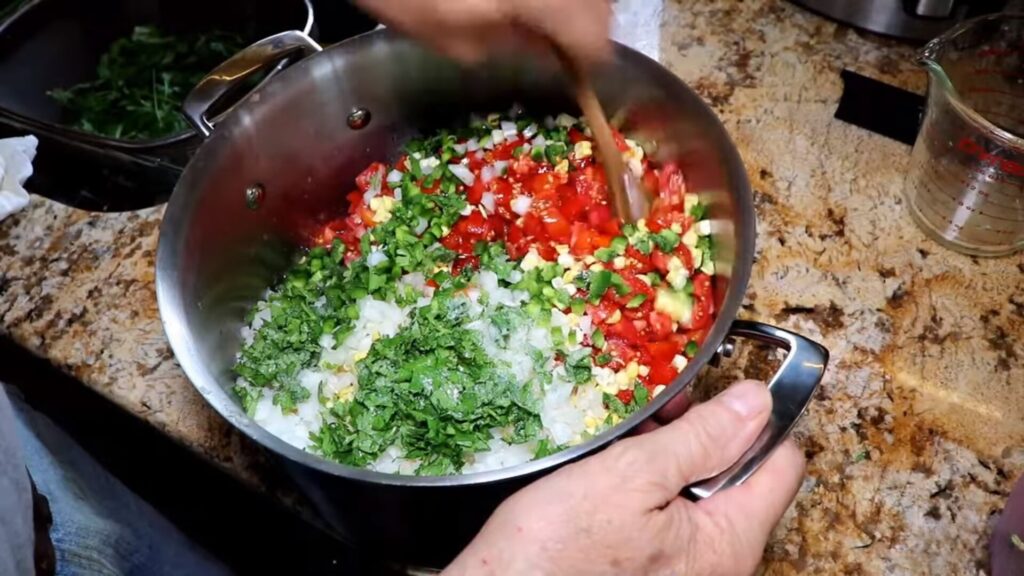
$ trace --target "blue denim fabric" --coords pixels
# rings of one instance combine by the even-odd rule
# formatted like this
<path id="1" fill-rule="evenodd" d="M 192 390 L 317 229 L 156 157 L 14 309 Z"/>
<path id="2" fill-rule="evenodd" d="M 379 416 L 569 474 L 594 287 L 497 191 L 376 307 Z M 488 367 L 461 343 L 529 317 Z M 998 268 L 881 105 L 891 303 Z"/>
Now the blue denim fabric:
<path id="1" fill-rule="evenodd" d="M 26 463 L 0 462 L 0 466 L 27 466 L 39 492 L 48 499 L 53 517 L 51 537 L 57 555 L 57 575 L 165 576 L 178 575 L 200 576 L 230 574 L 229 570 L 192 542 L 164 517 L 105 470 L 49 419 L 28 407 L 13 393 L 10 398 L 14 409 L 16 431 Z"/>

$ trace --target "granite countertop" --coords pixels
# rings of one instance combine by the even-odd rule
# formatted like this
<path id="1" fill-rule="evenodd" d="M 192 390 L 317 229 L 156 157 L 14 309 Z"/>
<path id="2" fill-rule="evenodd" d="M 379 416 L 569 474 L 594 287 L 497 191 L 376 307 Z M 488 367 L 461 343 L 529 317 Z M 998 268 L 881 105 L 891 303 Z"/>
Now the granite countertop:
<path id="1" fill-rule="evenodd" d="M 633 39 L 696 89 L 719 113 L 743 155 L 753 186 L 759 220 L 757 259 L 742 316 L 780 325 L 821 341 L 832 351 L 832 361 L 818 396 L 795 433 L 810 459 L 806 483 L 767 547 L 766 573 L 984 574 L 990 525 L 1024 466 L 1024 256 L 987 261 L 951 253 L 927 239 L 908 218 L 899 196 L 910 148 L 832 119 L 843 87 L 838 73 L 845 68 L 919 92 L 924 90 L 925 75 L 914 68 L 911 48 L 839 27 L 779 0 L 654 2 L 618 0 L 627 21 L 655 22 L 653 32 Z M 25 211 L 0 224 L 0 332 L 52 362 L 134 414 L 247 481 L 264 488 L 274 473 L 265 456 L 210 410 L 179 369 L 163 335 L 154 294 L 154 259 L 162 207 L 121 214 L 88 214 L 36 197 Z M 708 373 L 703 388 L 743 374 L 766 378 L 771 358 L 757 347 L 745 347 L 743 354 Z"/>

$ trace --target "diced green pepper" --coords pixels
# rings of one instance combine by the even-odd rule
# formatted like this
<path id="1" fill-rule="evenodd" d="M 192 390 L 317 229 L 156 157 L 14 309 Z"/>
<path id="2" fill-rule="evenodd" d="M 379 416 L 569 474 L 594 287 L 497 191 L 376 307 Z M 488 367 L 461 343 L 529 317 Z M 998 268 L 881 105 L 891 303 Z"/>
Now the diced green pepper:
<path id="1" fill-rule="evenodd" d="M 697 354 L 699 347 L 696 341 L 691 341 L 687 343 L 684 350 L 684 354 L 688 357 L 692 358 Z"/>
<path id="2" fill-rule="evenodd" d="M 612 272 L 607 270 L 600 270 L 602 271 L 592 272 L 590 279 L 590 285 L 589 289 L 591 300 L 599 300 L 612 284 Z"/>
<path id="3" fill-rule="evenodd" d="M 647 295 L 643 294 L 637 294 L 631 298 L 625 306 L 630 309 L 634 309 L 638 307 L 644 303 L 647 299 Z"/>

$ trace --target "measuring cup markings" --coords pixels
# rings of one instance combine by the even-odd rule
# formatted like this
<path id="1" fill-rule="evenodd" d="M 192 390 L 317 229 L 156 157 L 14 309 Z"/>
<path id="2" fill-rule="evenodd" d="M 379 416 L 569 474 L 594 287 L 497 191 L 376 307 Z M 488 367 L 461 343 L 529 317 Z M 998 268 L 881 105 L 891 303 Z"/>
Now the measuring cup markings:
<path id="1" fill-rule="evenodd" d="M 929 226 L 941 234 L 956 234 L 966 241 L 972 241 L 978 239 L 983 239 L 990 235 L 1005 237 L 1007 241 L 1012 240 L 1016 230 L 991 227 L 978 228 L 966 225 L 965 221 L 952 219 L 945 215 L 936 211 L 934 207 L 928 204 L 921 204 L 913 207 L 919 213 L 924 216 Z M 935 221 L 942 221 L 942 226 L 935 226 Z M 923 212 L 928 212 L 930 216 L 923 214 Z"/>
<path id="2" fill-rule="evenodd" d="M 1005 255 L 1024 248 L 1024 65 L 1024 16 L 1004 13 L 976 18 L 958 26 L 928 44 L 919 54 L 919 61 L 930 74 L 927 104 L 902 193 L 911 214 L 924 231 L 935 240 L 958 251 L 979 255 Z"/>
<path id="3" fill-rule="evenodd" d="M 954 210 L 962 209 L 975 214 L 996 220 L 1003 220 L 1016 223 L 1024 217 L 1024 212 L 1019 204 L 1000 204 L 987 200 L 983 203 L 990 210 L 984 210 L 974 205 L 979 203 L 974 195 L 988 197 L 987 193 L 980 189 L 969 190 L 966 197 L 952 196 L 947 193 L 942 192 L 943 183 L 932 177 L 928 182 L 929 186 L 919 191 L 928 195 L 930 199 L 941 203 L 945 203 L 948 208 Z M 991 208 L 1003 208 L 1007 210 L 1022 212 L 1019 217 L 1007 217 L 993 212 Z"/>

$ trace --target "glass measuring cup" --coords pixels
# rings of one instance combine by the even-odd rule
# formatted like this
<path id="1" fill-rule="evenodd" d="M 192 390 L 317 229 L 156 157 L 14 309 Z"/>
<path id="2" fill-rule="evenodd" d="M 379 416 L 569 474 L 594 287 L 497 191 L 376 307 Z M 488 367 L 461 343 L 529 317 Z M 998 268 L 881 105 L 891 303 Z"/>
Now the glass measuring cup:
<path id="1" fill-rule="evenodd" d="M 940 243 L 956 251 L 981 256 L 1007 255 L 1024 248 L 1024 14 L 994 14 L 966 21 L 928 44 L 920 53 L 918 62 L 930 73 L 926 111 L 913 151 L 903 193 L 911 214 L 928 235 Z"/>

